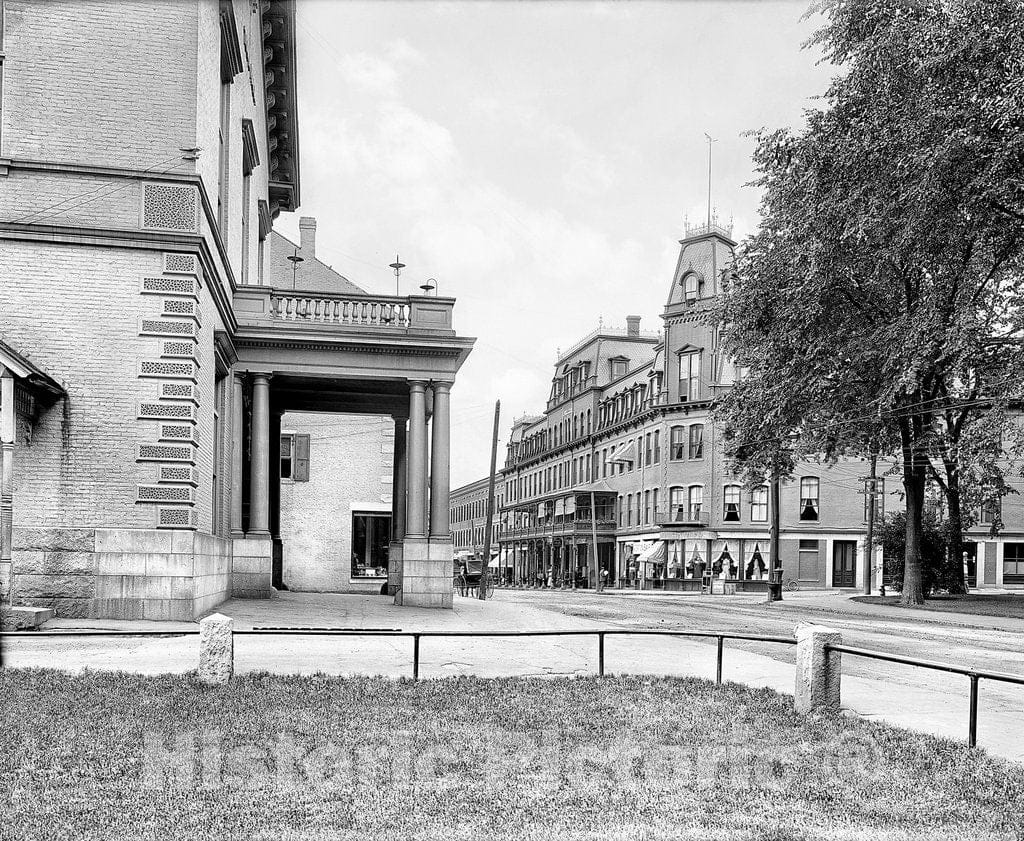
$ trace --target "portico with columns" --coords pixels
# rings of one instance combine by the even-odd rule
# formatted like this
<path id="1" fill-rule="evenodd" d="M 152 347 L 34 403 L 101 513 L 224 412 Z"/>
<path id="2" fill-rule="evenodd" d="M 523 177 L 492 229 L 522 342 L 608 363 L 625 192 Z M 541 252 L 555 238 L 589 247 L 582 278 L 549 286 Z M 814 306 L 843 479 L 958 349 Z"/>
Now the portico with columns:
<path id="1" fill-rule="evenodd" d="M 391 474 L 391 524 L 386 591 L 399 606 L 452 607 L 452 538 L 449 524 L 451 392 L 457 373 L 471 349 L 474 340 L 456 336 L 450 325 L 453 300 L 428 297 L 374 302 L 379 311 L 406 302 L 405 325 L 399 327 L 380 314 L 378 324 L 296 323 L 277 317 L 272 290 L 250 289 L 236 293 L 240 325 L 234 340 L 235 366 L 231 450 L 231 533 L 233 540 L 232 590 L 235 597 L 264 598 L 272 596 L 281 574 L 275 563 L 277 484 L 280 480 L 274 444 L 279 438 L 274 422 L 285 412 L 331 412 L 393 417 L 394 423 L 394 458 Z"/>

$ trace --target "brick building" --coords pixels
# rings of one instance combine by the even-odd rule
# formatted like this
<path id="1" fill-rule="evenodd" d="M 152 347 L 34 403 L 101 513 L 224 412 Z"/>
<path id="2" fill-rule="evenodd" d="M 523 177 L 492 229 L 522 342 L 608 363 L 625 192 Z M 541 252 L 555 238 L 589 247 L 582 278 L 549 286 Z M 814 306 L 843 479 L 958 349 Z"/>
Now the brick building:
<path id="1" fill-rule="evenodd" d="M 450 501 L 450 517 L 456 561 L 473 559 L 478 561 L 484 557 L 489 482 L 487 477 L 452 490 Z M 504 502 L 504 483 L 498 474 L 495 478 L 495 493 L 494 514 L 490 544 L 492 569 L 504 571 L 512 568 L 506 555 L 500 553 L 501 512 Z"/>
<path id="2" fill-rule="evenodd" d="M 284 559 L 279 472 L 282 415 L 315 411 L 384 417 L 393 425 L 392 502 L 388 587 L 400 604 L 449 605 L 451 544 L 448 523 L 448 392 L 473 343 L 452 329 L 452 298 L 370 295 L 308 256 L 271 229 L 279 213 L 297 209 L 300 198 L 295 9 L 289 0 L 184 0 L 174 3 L 100 1 L 87 6 L 6 0 L 0 20 L 3 66 L 0 117 L 0 477 L 0 582 L 5 599 L 71 616 L 193 619 L 229 596 L 268 597 L 282 580 Z M 303 222 L 303 235 L 315 237 L 315 227 Z"/>
<path id="3" fill-rule="evenodd" d="M 599 576 L 610 586 L 688 590 L 708 586 L 704 576 L 742 590 L 763 590 L 773 562 L 769 546 L 770 494 L 767 484 L 749 491 L 732 476 L 723 454 L 720 432 L 709 417 L 714 398 L 733 383 L 738 373 L 720 351 L 718 332 L 700 319 L 734 253 L 731 231 L 714 223 L 686 231 L 658 332 L 643 332 L 639 316 L 627 316 L 625 328 L 601 327 L 559 355 L 545 412 L 515 421 L 502 474 L 505 486 L 501 539 L 503 551 L 513 558 L 515 580 L 529 586 L 552 580 L 556 586 L 595 586 Z M 802 587 L 861 587 L 864 581 L 866 528 L 865 461 L 850 459 L 830 468 L 816 463 L 800 463 L 793 479 L 782 483 L 780 502 L 780 552 L 784 578 Z M 1003 499 L 1003 532 L 992 538 L 985 523 L 969 531 L 971 582 L 978 586 L 1024 586 L 1024 502 L 1018 493 Z M 884 478 L 891 464 L 879 463 L 880 510 L 900 507 L 898 476 Z M 872 559 L 877 583 L 878 551 Z"/>

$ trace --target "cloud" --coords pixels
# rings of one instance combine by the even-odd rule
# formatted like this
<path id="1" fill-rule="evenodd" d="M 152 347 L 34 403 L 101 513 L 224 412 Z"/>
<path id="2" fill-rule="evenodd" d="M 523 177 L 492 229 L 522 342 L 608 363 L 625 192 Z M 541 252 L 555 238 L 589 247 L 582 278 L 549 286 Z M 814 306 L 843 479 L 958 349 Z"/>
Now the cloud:
<path id="1" fill-rule="evenodd" d="M 365 53 L 357 53 L 344 56 L 341 62 L 341 67 L 344 81 L 368 93 L 394 96 L 398 73 L 392 64 L 378 57 Z"/>
<path id="2" fill-rule="evenodd" d="M 422 64 L 426 57 L 404 39 L 400 38 L 389 43 L 384 50 L 385 58 L 365 52 L 349 54 L 343 57 L 340 64 L 344 81 L 365 93 L 392 98 L 398 95 L 397 85 L 402 72 L 411 67 Z"/>

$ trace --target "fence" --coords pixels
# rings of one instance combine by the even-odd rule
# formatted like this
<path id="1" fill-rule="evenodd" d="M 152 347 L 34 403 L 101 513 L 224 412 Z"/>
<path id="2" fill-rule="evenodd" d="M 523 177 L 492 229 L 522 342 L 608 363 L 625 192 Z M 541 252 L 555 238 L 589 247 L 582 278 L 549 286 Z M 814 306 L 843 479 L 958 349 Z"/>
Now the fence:
<path id="1" fill-rule="evenodd" d="M 597 637 L 598 676 L 605 677 L 605 641 L 608 636 L 651 636 L 714 639 L 716 643 L 716 684 L 722 684 L 725 642 L 731 640 L 797 646 L 796 697 L 799 710 L 802 697 L 807 699 L 803 709 L 822 707 L 838 709 L 840 700 L 841 661 L 832 655 L 848 655 L 966 676 L 970 679 L 968 743 L 971 748 L 977 745 L 978 691 L 981 679 L 1024 686 L 1024 676 L 970 668 L 842 645 L 839 634 L 828 629 L 806 626 L 797 629 L 797 638 L 716 631 L 657 629 L 597 629 L 518 631 L 406 631 L 391 629 L 277 628 L 233 629 L 230 618 L 214 615 L 202 621 L 200 628 L 169 631 L 63 630 L 45 631 L 10 631 L 0 633 L 1 638 L 26 637 L 36 639 L 72 637 L 137 637 L 160 638 L 201 636 L 200 677 L 207 658 L 224 657 L 223 652 L 208 653 L 204 641 L 209 630 L 218 630 L 230 640 L 235 636 L 325 636 L 412 638 L 412 679 L 420 680 L 421 640 L 429 638 Z M 230 677 L 233 671 L 233 642 L 218 673 Z M 807 668 L 801 668 L 801 659 L 805 660 Z M 806 640 L 799 637 L 806 631 Z"/>
<path id="2" fill-rule="evenodd" d="M 975 748 L 977 742 L 978 698 L 979 683 L 981 679 L 1008 683 L 1024 687 L 1024 676 L 974 669 L 969 669 L 941 663 L 841 645 L 828 645 L 824 647 L 827 653 L 834 652 L 859 657 L 907 665 L 966 676 L 970 679 L 969 698 L 968 745 Z"/>

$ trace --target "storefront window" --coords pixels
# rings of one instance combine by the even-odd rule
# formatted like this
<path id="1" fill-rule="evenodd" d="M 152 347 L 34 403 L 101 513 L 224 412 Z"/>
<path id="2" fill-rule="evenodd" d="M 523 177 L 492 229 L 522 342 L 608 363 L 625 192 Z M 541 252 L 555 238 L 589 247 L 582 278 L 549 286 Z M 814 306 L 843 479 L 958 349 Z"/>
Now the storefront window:
<path id="1" fill-rule="evenodd" d="M 391 514 L 354 513 L 352 525 L 352 578 L 387 576 L 388 556 L 391 527 Z"/>
<path id="2" fill-rule="evenodd" d="M 1013 584 L 1024 584 L 1024 543 L 1006 543 L 1004 547 L 1003 578 L 1004 583 Z"/>

